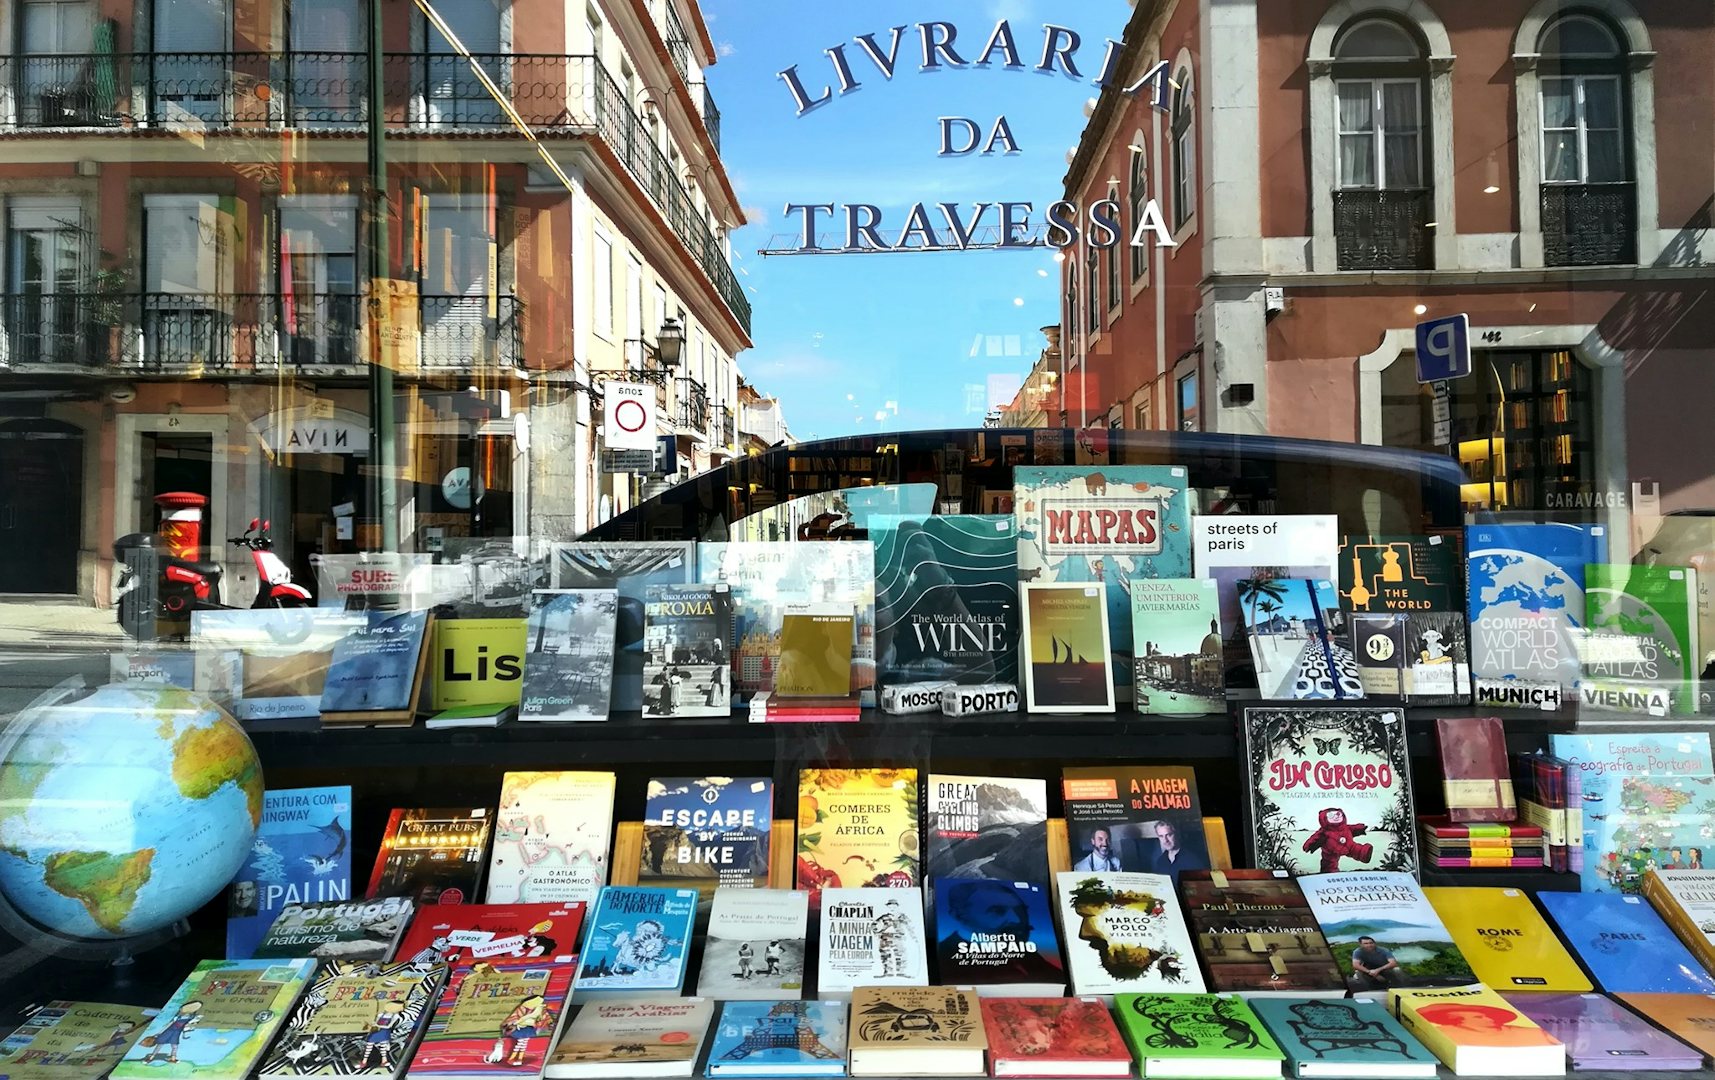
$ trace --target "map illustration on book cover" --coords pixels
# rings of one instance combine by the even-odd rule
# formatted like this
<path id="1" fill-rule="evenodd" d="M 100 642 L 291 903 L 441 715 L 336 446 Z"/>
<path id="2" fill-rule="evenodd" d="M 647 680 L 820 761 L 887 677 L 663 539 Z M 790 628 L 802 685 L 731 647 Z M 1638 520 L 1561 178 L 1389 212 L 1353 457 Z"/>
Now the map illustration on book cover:
<path id="1" fill-rule="evenodd" d="M 386 897 L 373 900 L 344 901 L 289 905 L 283 909 L 253 953 L 260 958 L 310 957 L 332 961 L 379 961 L 389 958 L 415 908 L 406 897 Z"/>
<path id="2" fill-rule="evenodd" d="M 1148 767 L 1069 767 L 1062 769 L 1062 790 L 1073 871 L 1124 871 L 1175 875 L 1184 870 L 1209 868 L 1209 859 L 1194 770 L 1180 766 Z"/>
<path id="3" fill-rule="evenodd" d="M 248 1077 L 312 978 L 319 962 L 303 958 L 289 960 L 201 961 L 174 992 L 111 1074 L 120 1080 L 141 1080 L 157 1076 L 227 1078 Z"/>
<path id="4" fill-rule="evenodd" d="M 1289 992 L 1344 995 L 1345 984 L 1331 949 L 1295 879 L 1280 870 L 1237 869 L 1221 871 L 1189 871 L 1179 878 L 1179 887 L 1196 945 L 1208 970 L 1210 989 L 1222 992 Z"/>
<path id="5" fill-rule="evenodd" d="M 1066 976 L 1056 939 L 1050 894 L 1045 883 L 1007 882 L 990 879 L 945 878 L 935 882 L 934 898 L 939 984 L 951 986 L 973 985 L 992 994 L 1015 988 L 1013 996 L 1054 996 L 1065 992 Z"/>
<path id="6" fill-rule="evenodd" d="M 590 905 L 606 882 L 615 779 L 611 772 L 511 772 L 504 774 L 497 813 L 486 900 L 492 904 L 582 902 Z"/>
<path id="7" fill-rule="evenodd" d="M 697 903 L 695 890 L 645 887 L 609 886 L 603 889 L 590 917 L 590 928 L 576 979 L 577 993 L 642 992 L 678 992 L 682 987 L 691 944 Z"/>
<path id="8" fill-rule="evenodd" d="M 843 1002 L 809 1001 L 735 1001 L 724 1003 L 711 1040 L 707 1069 L 710 1076 L 747 1075 L 790 1076 L 842 1076 L 846 1075 L 847 1005 Z"/>
<path id="9" fill-rule="evenodd" d="M 1620 817 L 1621 780 L 1627 775 L 1706 776 L 1715 772 L 1708 732 L 1637 732 L 1629 731 L 1603 734 L 1550 734 L 1550 753 L 1578 765 L 1583 788 L 1581 824 L 1584 840 L 1584 860 L 1580 880 L 1581 892 L 1635 892 L 1639 882 L 1628 877 L 1619 860 L 1606 857 L 1613 850 L 1612 832 Z"/>
<path id="10" fill-rule="evenodd" d="M 479 894 L 487 860 L 491 821 L 487 807 L 463 808 L 392 809 L 364 897 L 405 896 L 411 898 L 419 909 L 430 904 L 460 904 L 474 902 Z"/>
<path id="11" fill-rule="evenodd" d="M 1473 971 L 1413 876 L 1407 872 L 1365 872 L 1301 876 L 1300 886 L 1354 993 L 1378 993 L 1401 987 L 1462 986 L 1476 981 Z"/>
<path id="12" fill-rule="evenodd" d="M 1226 705 L 1222 638 L 1219 623 L 1218 591 L 1214 579 L 1142 579 L 1131 582 L 1133 649 L 1133 701 L 1138 713 L 1162 715 L 1192 715 L 1223 711 Z"/>
<path id="13" fill-rule="evenodd" d="M 539 1075 L 562 1024 L 573 973 L 572 965 L 497 959 L 452 969 L 409 1067 L 410 1077 L 513 1072 L 527 1076 Z"/>
<path id="14" fill-rule="evenodd" d="M 929 878 L 977 878 L 1044 883 L 1048 880 L 1047 837 L 1048 803 L 1046 781 L 1030 778 L 978 777 L 931 773 L 928 778 L 926 818 Z"/>
<path id="15" fill-rule="evenodd" d="M 1715 776 L 1625 776 L 1620 782 L 1617 806 L 1610 805 L 1601 822 L 1605 836 L 1596 872 L 1621 893 L 1640 892 L 1645 874 L 1651 870 L 1702 870 L 1707 865 L 1715 868 Z"/>
<path id="16" fill-rule="evenodd" d="M 650 586 L 646 591 L 644 661 L 643 717 L 652 719 L 679 716 L 728 716 L 731 712 L 730 668 L 733 621 L 730 590 L 722 585 Z"/>
<path id="17" fill-rule="evenodd" d="M 519 715 L 521 720 L 548 721 L 599 721 L 608 719 L 613 687 L 620 681 L 611 667 L 620 601 L 616 591 L 605 589 L 534 591 L 533 606 L 526 623 L 526 654 Z"/>
<path id="18" fill-rule="evenodd" d="M 695 543 L 687 541 L 561 542 L 553 545 L 551 581 L 554 589 L 615 589 L 619 597 L 615 628 L 611 710 L 623 712 L 637 711 L 643 707 L 644 636 L 646 591 L 650 585 L 687 584 L 695 580 Z"/>
<path id="19" fill-rule="evenodd" d="M 420 911 L 413 919 L 395 954 L 398 959 L 421 965 L 438 963 L 456 967 L 498 959 L 516 959 L 566 963 L 576 960 L 586 908 L 579 903 L 502 905 L 488 904 L 437 905 Z"/>
<path id="20" fill-rule="evenodd" d="M 1699 640 L 1698 588 L 1695 570 L 1658 566 L 1592 564 L 1586 567 L 1586 610 L 1589 635 L 1583 645 L 1583 674 L 1586 679 L 1670 692 L 1672 712 L 1686 714 L 1697 712 L 1699 679 L 1702 668 Z"/>
<path id="21" fill-rule="evenodd" d="M 700 995 L 721 1000 L 790 998 L 802 994 L 806 970 L 805 941 L 808 925 L 808 895 L 800 891 L 781 889 L 720 889 L 715 892 L 704 945 L 697 990 Z"/>
<path id="22" fill-rule="evenodd" d="M 1580 666 L 1570 633 L 1586 623 L 1585 566 L 1607 561 L 1607 538 L 1604 526 L 1565 524 L 1521 524 L 1517 525 L 1475 525 L 1467 528 L 1467 576 L 1473 674 L 1476 678 L 1554 683 L 1569 688 L 1577 686 Z"/>
<path id="23" fill-rule="evenodd" d="M 386 964 L 331 961 L 319 968 L 315 979 L 291 1013 L 258 1077 L 267 1079 L 308 1075 L 401 1076 L 448 971 L 440 964 L 421 967 L 406 963 Z"/>
<path id="24" fill-rule="evenodd" d="M 870 518 L 870 537 L 875 546 L 877 675 L 883 685 L 938 681 L 970 684 L 1017 682 L 1016 648 L 1019 631 L 1017 526 L 1011 517 L 990 515 L 937 515 L 924 518 L 877 514 Z"/>
<path id="25" fill-rule="evenodd" d="M 919 884 L 918 779 L 917 769 L 876 769 L 807 769 L 799 774 L 796 875 L 796 887 L 811 893 L 812 910 L 819 905 L 818 892 L 825 887 L 910 887 Z"/>
<path id="26" fill-rule="evenodd" d="M 1364 697 L 1364 686 L 1358 665 L 1349 648 L 1345 613 L 1338 609 L 1334 587 L 1330 581 L 1293 578 L 1245 579 L 1236 583 L 1261 697 L 1271 700 L 1344 700 Z"/>
<path id="27" fill-rule="evenodd" d="M 86 1080 L 107 1075 L 143 1034 L 143 1026 L 158 1013 L 156 1009 L 100 1003 L 53 1000 L 25 1013 L 25 1022 L 0 1041 L 0 1075 L 14 1080 Z"/>
<path id="28" fill-rule="evenodd" d="M 1341 537 L 1338 584 L 1342 607 L 1348 612 L 1397 613 L 1437 610 L 1456 610 L 1464 605 L 1459 574 L 1459 544 L 1449 537 L 1418 535 L 1349 535 Z"/>
<path id="29" fill-rule="evenodd" d="M 1244 710 L 1243 725 L 1249 781 L 1254 864 L 1263 869 L 1283 869 L 1297 875 L 1367 869 L 1416 873 L 1419 863 L 1403 711 L 1399 710 L 1333 707 L 1282 709 L 1257 707 Z"/>
<path id="30" fill-rule="evenodd" d="M 1058 713 L 1114 712 L 1115 694 L 1110 673 L 1112 650 L 1103 583 L 1088 584 L 1054 583 L 1027 583 L 1023 585 L 1023 657 L 1026 706 L 1031 712 Z"/>
<path id="31" fill-rule="evenodd" d="M 429 615 L 422 610 L 392 615 L 380 612 L 367 612 L 367 625 L 353 629 L 333 647 L 320 701 L 320 711 L 325 714 L 406 713 L 416 709 L 415 695 L 420 685 Z"/>
<path id="32" fill-rule="evenodd" d="M 899 986 L 928 984 L 922 891 L 917 888 L 825 888 L 820 913 L 820 950 L 818 970 L 818 991 L 823 997 L 849 994 L 854 987 L 877 985 Z"/>
<path id="33" fill-rule="evenodd" d="M 1109 995 L 1119 991 L 1201 992 L 1205 987 L 1171 880 L 1163 874 L 1071 871 L 1058 873 L 1060 918 L 1073 990 L 1078 995 Z"/>
<path id="34" fill-rule="evenodd" d="M 768 885 L 774 784 L 767 778 L 677 777 L 649 780 L 638 884 L 696 888 L 705 898 L 718 888 L 764 888 Z"/>
<path id="35" fill-rule="evenodd" d="M 261 821 L 244 862 L 229 890 L 226 958 L 247 959 L 282 908 L 289 904 L 348 900 L 351 895 L 351 856 L 349 848 L 351 821 L 350 786 L 265 790 Z"/>

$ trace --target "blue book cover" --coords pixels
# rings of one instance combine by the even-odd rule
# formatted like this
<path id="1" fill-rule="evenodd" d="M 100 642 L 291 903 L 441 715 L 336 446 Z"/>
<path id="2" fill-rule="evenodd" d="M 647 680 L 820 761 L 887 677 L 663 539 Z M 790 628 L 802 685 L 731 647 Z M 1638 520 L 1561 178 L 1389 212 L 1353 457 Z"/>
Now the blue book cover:
<path id="1" fill-rule="evenodd" d="M 1715 991 L 1715 981 L 1643 897 L 1612 894 L 1541 891 L 1536 897 L 1601 990 L 1610 994 L 1663 992 L 1708 994 Z"/>
<path id="2" fill-rule="evenodd" d="M 1577 685 L 1580 667 L 1571 632 L 1583 630 L 1586 622 L 1585 565 L 1607 562 L 1607 536 L 1603 526 L 1570 524 L 1521 524 L 1513 525 L 1475 525 L 1467 528 L 1468 597 L 1473 675 L 1478 678 L 1558 684 L 1569 689 Z"/>
<path id="3" fill-rule="evenodd" d="M 1066 992 L 1067 976 L 1057 942 L 1049 896 L 1042 884 L 987 879 L 943 878 L 933 882 L 939 984 L 946 986 L 989 986 L 1030 987 L 1024 996 L 1060 997 Z"/>
<path id="4" fill-rule="evenodd" d="M 410 711 L 416 706 L 413 700 L 429 616 L 424 610 L 397 614 L 369 611 L 367 625 L 353 630 L 334 646 L 319 706 L 323 714 Z"/>
<path id="5" fill-rule="evenodd" d="M 737 1001 L 725 1003 L 711 1038 L 706 1073 L 713 1078 L 732 1074 L 782 1076 L 846 1076 L 847 1004 L 843 1002 L 803 1001 Z"/>
<path id="6" fill-rule="evenodd" d="M 1306 1064 L 1314 1075 L 1378 1076 L 1384 1067 L 1388 1076 L 1437 1076 L 1438 1059 L 1413 1038 L 1388 1012 L 1384 1002 L 1377 1000 L 1254 996 L 1246 1000 L 1289 1059 L 1288 1076 L 1303 1076 Z"/>
<path id="7" fill-rule="evenodd" d="M 574 986 L 576 994 L 623 994 L 679 993 L 683 985 L 697 907 L 696 890 L 624 886 L 603 887 L 593 911 Z"/>
<path id="8" fill-rule="evenodd" d="M 351 790 L 350 786 L 269 790 L 264 793 L 262 817 L 248 854 L 230 887 L 226 958 L 232 960 L 248 959 L 284 906 L 351 899 Z"/>
<path id="9" fill-rule="evenodd" d="M 619 597 L 615 633 L 611 709 L 617 712 L 640 711 L 643 707 L 644 629 L 647 588 L 657 585 L 680 585 L 692 583 L 695 569 L 694 543 L 689 541 L 642 541 L 634 542 L 577 542 L 554 545 L 551 577 L 553 589 L 616 589 Z"/>
<path id="10" fill-rule="evenodd" d="M 1583 892 L 1636 892 L 1637 882 L 1628 882 L 1616 857 L 1613 830 L 1624 821 L 1620 801 L 1622 782 L 1626 777 L 1657 776 L 1672 778 L 1707 776 L 1715 772 L 1708 732 L 1634 732 L 1630 730 L 1603 734 L 1551 734 L 1550 753 L 1579 766 L 1582 796 L 1578 810 L 1584 847 L 1580 887 Z"/>
<path id="11" fill-rule="evenodd" d="M 773 781 L 767 777 L 652 778 L 648 781 L 639 885 L 693 887 L 707 898 L 716 887 L 765 888 L 769 885 L 769 854 L 773 807 Z"/>

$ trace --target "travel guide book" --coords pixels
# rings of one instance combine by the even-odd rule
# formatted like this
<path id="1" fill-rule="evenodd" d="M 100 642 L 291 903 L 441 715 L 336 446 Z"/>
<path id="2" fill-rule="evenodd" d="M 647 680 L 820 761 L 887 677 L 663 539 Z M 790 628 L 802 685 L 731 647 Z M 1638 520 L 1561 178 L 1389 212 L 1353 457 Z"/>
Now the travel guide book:
<path id="1" fill-rule="evenodd" d="M 925 517 L 871 515 L 868 526 L 875 556 L 878 679 L 883 686 L 944 681 L 966 684 L 1016 683 L 1019 624 L 1017 524 L 1009 515 L 936 515 Z"/>
<path id="2" fill-rule="evenodd" d="M 614 687 L 622 681 L 612 667 L 620 608 L 619 592 L 611 589 L 578 589 L 553 591 L 538 590 L 533 593 L 533 606 L 526 622 L 524 667 L 519 714 L 520 721 L 606 721 L 613 706 Z"/>
<path id="3" fill-rule="evenodd" d="M 1232 1080 L 1280 1077 L 1286 1057 L 1247 1002 L 1234 995 L 1145 993 L 1118 995 L 1114 1011 L 1122 1035 L 1138 1060 L 1140 1076 L 1147 1078 L 1194 1078 L 1198 1080 Z"/>
<path id="4" fill-rule="evenodd" d="M 274 1046 L 257 1073 L 258 1080 L 275 1080 L 310 1075 L 344 1075 L 389 1078 L 402 1077 L 448 973 L 446 967 L 336 960 L 322 964 L 308 990 L 291 1011 Z"/>
<path id="5" fill-rule="evenodd" d="M 771 778 L 673 777 L 650 779 L 647 788 L 641 861 L 637 882 L 642 885 L 694 887 L 706 898 L 720 888 L 764 888 L 768 887 L 774 787 Z"/>
<path id="6" fill-rule="evenodd" d="M 373 900 L 341 901 L 289 905 L 282 910 L 252 954 L 259 958 L 290 958 L 307 956 L 330 961 L 382 961 L 391 957 L 415 909 L 407 897 L 386 897 Z"/>
<path id="7" fill-rule="evenodd" d="M 1333 1000 L 1286 997 L 1253 997 L 1246 1000 L 1287 1056 L 1286 1075 L 1304 1080 L 1381 1080 L 1385 1078 L 1421 1078 L 1431 1080 L 1438 1076 L 1437 1059 L 1420 1045 L 1389 1013 L 1384 1002 L 1366 999 Z"/>
<path id="8" fill-rule="evenodd" d="M 1626 731 L 1601 734 L 1551 733 L 1548 744 L 1553 755 L 1578 765 L 1582 786 L 1580 825 L 1583 835 L 1584 861 L 1579 884 L 1583 892 L 1636 892 L 1641 886 L 1641 871 L 1627 866 L 1613 846 L 1613 830 L 1619 822 L 1622 780 L 1628 776 L 1697 777 L 1715 774 L 1708 732 Z"/>
<path id="9" fill-rule="evenodd" d="M 817 991 L 822 998 L 844 998 L 859 986 L 923 986 L 929 984 L 922 891 L 917 887 L 903 888 L 823 888 L 820 913 Z"/>
<path id="10" fill-rule="evenodd" d="M 423 610 L 394 614 L 372 611 L 365 613 L 366 624 L 354 628 L 333 646 L 319 704 L 323 722 L 383 725 L 404 725 L 414 720 L 426 675 L 430 615 Z"/>
<path id="11" fill-rule="evenodd" d="M 1542 890 L 1536 898 L 1601 990 L 1608 993 L 1715 994 L 1715 978 L 1706 971 L 1643 896 L 1608 893 L 1567 892 Z M 1638 956 L 1651 957 L 1648 964 L 1637 963 Z"/>
<path id="12" fill-rule="evenodd" d="M 706 1069 L 709 1077 L 845 1077 L 847 1070 L 847 1002 L 803 1001 L 733 1001 L 724 1003 L 711 1037 Z"/>
<path id="13" fill-rule="evenodd" d="M 679 993 L 683 985 L 692 944 L 697 902 L 696 890 L 608 885 L 602 891 L 589 917 L 589 927 L 575 982 L 577 994 L 617 998 Z"/>
<path id="14" fill-rule="evenodd" d="M 631 1002 L 595 1001 L 582 1006 L 549 1057 L 543 1075 L 550 1080 L 576 1080 L 619 1077 L 691 1077 L 714 1015 L 714 1002 L 706 998 L 658 997 Z"/>
<path id="15" fill-rule="evenodd" d="M 717 1000 L 743 1000 L 786 999 L 802 996 L 806 973 L 806 938 L 808 927 L 808 895 L 796 889 L 716 889 L 703 944 L 697 994 Z"/>
<path id="16" fill-rule="evenodd" d="M 1131 1075 L 1132 1058 L 1106 1006 L 1098 998 L 987 998 L 979 1002 L 989 1045 L 990 1075 L 995 1077 L 1124 1078 Z"/>
<path id="17" fill-rule="evenodd" d="M 1192 534 L 1194 574 L 1198 578 L 1216 580 L 1219 605 L 1219 624 L 1225 636 L 1226 686 L 1244 696 L 1254 695 L 1258 682 L 1245 629 L 1244 611 L 1238 592 L 1239 581 L 1281 579 L 1338 580 L 1339 539 L 1337 521 L 1333 515 L 1253 515 L 1203 515 L 1193 519 Z"/>
<path id="18" fill-rule="evenodd" d="M 1073 994 L 1107 996 L 1124 991 L 1202 992 L 1204 984 L 1171 879 L 1164 875 L 1073 870 L 1057 874 L 1060 923 Z"/>
<path id="19" fill-rule="evenodd" d="M 1423 892 L 1480 981 L 1498 990 L 1588 992 L 1592 986 L 1525 893 L 1514 887 L 1427 887 Z"/>
<path id="20" fill-rule="evenodd" d="M 0 1075 L 10 1080 L 86 1080 L 106 1076 L 143 1034 L 143 1028 L 159 1010 L 102 1003 L 55 1000 L 23 1010 L 24 1022 L 0 1041 Z"/>
<path id="21" fill-rule="evenodd" d="M 1580 672 L 1572 634 L 1586 626 L 1585 566 L 1607 561 L 1607 535 L 1603 525 L 1554 524 L 1474 525 L 1467 527 L 1468 616 L 1470 621 L 1473 676 L 1478 679 L 1557 684 L 1568 690 L 1577 686 Z"/>
<path id="22" fill-rule="evenodd" d="M 243 864 L 228 891 L 227 959 L 247 959 L 285 905 L 348 900 L 351 896 L 351 790 L 349 786 L 266 790 L 264 794 L 261 820 Z"/>
<path id="23" fill-rule="evenodd" d="M 1578 1070 L 1694 1070 L 1703 1068 L 1704 1055 L 1662 1031 L 1613 1000 L 1599 993 L 1511 993 L 1504 995 L 1511 1004 L 1564 1046 L 1570 1066 Z"/>
<path id="24" fill-rule="evenodd" d="M 1158 715 L 1197 715 L 1224 711 L 1226 706 L 1222 637 L 1220 633 L 1218 591 L 1213 579 L 1180 578 L 1176 579 L 1141 579 L 1130 582 L 1133 673 L 1133 704 L 1138 713 Z"/>
<path id="25" fill-rule="evenodd" d="M 941 878 L 976 878 L 1043 883 L 1048 882 L 1047 831 L 1048 798 L 1046 781 L 1032 778 L 983 777 L 930 773 L 926 782 L 927 875 L 932 883 Z"/>
<path id="26" fill-rule="evenodd" d="M 493 960 L 457 967 L 450 972 L 408 1070 L 409 1077 L 476 1078 L 511 1075 L 539 1076 L 563 1026 L 574 971 L 571 965 L 522 960 Z"/>
<path id="27" fill-rule="evenodd" d="M 558 963 L 573 963 L 578 953 L 586 907 L 579 903 L 506 905 L 488 904 L 439 905 L 423 909 L 413 918 L 394 958 L 422 965 L 439 963 L 454 967 L 499 959 L 519 959 Z"/>
<path id="28" fill-rule="evenodd" d="M 983 996 L 1043 997 L 1064 994 L 1068 980 L 1056 938 L 1052 898 L 1047 883 L 1009 882 L 983 878 L 945 878 L 935 881 L 934 895 L 937 983 L 948 986 L 972 986 Z"/>
<path id="29" fill-rule="evenodd" d="M 1343 700 L 1364 698 L 1364 684 L 1356 661 L 1348 645 L 1346 614 L 1339 609 L 1334 585 L 1326 579 L 1275 578 L 1263 579 L 1246 578 L 1236 583 L 1260 696 L 1266 700 Z"/>
<path id="30" fill-rule="evenodd" d="M 1062 770 L 1062 792 L 1073 871 L 1122 871 L 1174 875 L 1190 869 L 1207 869 L 1210 864 L 1194 770 L 1180 766 L 1068 766 Z"/>
<path id="31" fill-rule="evenodd" d="M 474 902 L 479 895 L 488 852 L 491 819 L 488 807 L 467 808 L 396 808 L 391 811 L 364 898 L 405 895 L 419 908 L 432 904 L 458 904 Z"/>
<path id="32" fill-rule="evenodd" d="M 724 585 L 651 585 L 646 591 L 644 618 L 643 718 L 696 717 L 724 717 L 732 714 L 730 681 L 733 616 L 731 591 Z"/>
<path id="33" fill-rule="evenodd" d="M 788 699 L 817 698 L 837 698 L 850 695 L 852 675 L 851 668 L 855 637 L 855 615 L 851 606 L 833 603 L 789 606 L 782 616 L 779 662 L 774 675 L 773 698 Z"/>
<path id="34" fill-rule="evenodd" d="M 118 1080 L 144 1080 L 151 1077 L 198 1078 L 202 1080 L 246 1080 L 314 976 L 319 961 L 304 958 L 287 960 L 200 961 L 145 1028 L 110 1075 Z"/>
<path id="35" fill-rule="evenodd" d="M 285 609 L 202 609 L 190 612 L 193 651 L 114 654 L 114 662 L 125 661 L 123 673 L 115 667 L 113 681 L 156 684 L 171 682 L 185 689 L 205 690 L 225 704 L 236 719 L 248 723 L 317 716 L 335 646 L 351 632 L 370 624 L 364 612 L 339 608 Z"/>
<path id="36" fill-rule="evenodd" d="M 550 578 L 554 590 L 615 589 L 618 599 L 614 633 L 610 709 L 616 712 L 634 712 L 643 708 L 644 626 L 647 589 L 652 585 L 690 584 L 696 577 L 695 543 L 688 541 L 561 542 L 552 545 Z"/>
<path id="37" fill-rule="evenodd" d="M 819 905 L 819 891 L 826 887 L 907 887 L 919 884 L 918 783 L 917 769 L 806 769 L 799 773 L 796 875 L 795 887 L 810 893 L 812 911 Z"/>
<path id="38" fill-rule="evenodd" d="M 1348 612 L 1391 613 L 1457 610 L 1464 605 L 1458 540 L 1440 535 L 1344 535 L 1340 541 L 1338 586 L 1341 605 Z"/>
<path id="39" fill-rule="evenodd" d="M 1237 869 L 1188 871 L 1179 877 L 1179 890 L 1195 945 L 1207 970 L 1210 990 L 1251 995 L 1344 996 L 1346 985 L 1333 953 L 1295 879 L 1284 870 Z"/>
<path id="40" fill-rule="evenodd" d="M 1309 875 L 1297 880 L 1355 995 L 1377 996 L 1397 987 L 1458 986 L 1477 981 L 1471 967 L 1414 878 L 1409 872 L 1364 872 Z"/>
<path id="41" fill-rule="evenodd" d="M 1647 693 L 1666 692 L 1668 711 L 1682 715 L 1696 713 L 1703 652 L 1700 645 L 1697 571 L 1687 568 L 1596 563 L 1587 566 L 1585 595 L 1588 636 L 1583 642 L 1583 678 L 1614 686 L 1620 690 L 1637 689 Z M 1659 707 L 1653 700 L 1646 708 L 1659 716 Z"/>
<path id="42" fill-rule="evenodd" d="M 1715 1054 L 1715 994 L 1699 993 L 1618 993 L 1617 999 L 1703 1055 L 1706 1060 Z"/>
<path id="43" fill-rule="evenodd" d="M 869 987 L 853 991 L 849 1033 L 849 1062 L 852 1076 L 984 1076 L 987 1042 L 978 996 L 969 990 L 949 987 Z"/>
<path id="44" fill-rule="evenodd" d="M 477 706 L 519 705 L 526 668 L 527 623 L 524 617 L 503 618 L 439 618 L 434 625 L 430 672 L 432 694 L 428 710 L 435 712 Z"/>
<path id="45" fill-rule="evenodd" d="M 1102 581 L 1093 584 L 1028 582 L 1023 585 L 1022 663 L 1026 708 L 1033 713 L 1070 713 L 1115 712 L 1115 697 L 1111 674 L 1112 662 L 1108 614 Z"/>
<path id="46" fill-rule="evenodd" d="M 1715 873 L 1698 869 L 1658 869 L 1649 869 L 1644 876 L 1642 892 L 1667 924 L 1707 970 L 1715 970 Z M 1711 823 L 1705 818 L 1705 828 Z"/>
<path id="47" fill-rule="evenodd" d="M 1431 1052 L 1456 1076 L 1563 1076 L 1567 1067 L 1565 1047 L 1493 989 L 1478 983 L 1443 989 L 1393 989 L 1388 996 L 1388 1005 L 1405 1029 Z"/>
<path id="48" fill-rule="evenodd" d="M 522 772 L 507 772 L 502 779 L 499 806 L 496 816 L 486 898 L 490 904 L 577 902 L 592 904 L 607 879 L 616 774 L 609 772 Z"/>

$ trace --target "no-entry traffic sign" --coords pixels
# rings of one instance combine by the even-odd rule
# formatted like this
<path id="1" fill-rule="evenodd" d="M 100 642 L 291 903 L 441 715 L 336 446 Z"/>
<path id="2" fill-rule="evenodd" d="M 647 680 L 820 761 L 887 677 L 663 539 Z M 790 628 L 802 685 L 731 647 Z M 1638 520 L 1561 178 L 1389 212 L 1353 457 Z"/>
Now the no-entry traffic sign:
<path id="1" fill-rule="evenodd" d="M 608 382 L 604 388 L 604 414 L 605 446 L 609 449 L 654 450 L 656 443 L 656 400 L 654 388 L 647 384 L 620 382 Z"/>

